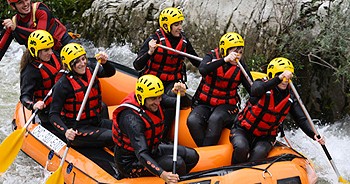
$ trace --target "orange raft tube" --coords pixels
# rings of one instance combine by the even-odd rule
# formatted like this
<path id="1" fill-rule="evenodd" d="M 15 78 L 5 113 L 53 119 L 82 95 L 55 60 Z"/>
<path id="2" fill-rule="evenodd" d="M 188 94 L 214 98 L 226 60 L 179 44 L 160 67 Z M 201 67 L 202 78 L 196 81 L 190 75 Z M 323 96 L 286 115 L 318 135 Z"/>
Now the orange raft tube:
<path id="1" fill-rule="evenodd" d="M 179 136 L 179 144 L 186 146 L 195 148 L 198 152 L 200 156 L 199 162 L 188 175 L 181 177 L 180 183 L 217 184 L 234 183 L 300 183 L 304 184 L 309 183 L 316 183 L 317 178 L 313 167 L 307 158 L 282 143 L 278 143 L 269 154 L 267 159 L 257 162 L 231 166 L 231 160 L 233 148 L 229 141 L 229 129 L 224 130 L 218 145 L 198 148 L 191 137 L 186 125 L 186 120 L 189 113 L 190 109 L 180 111 Z M 94 183 L 141 184 L 150 183 L 155 184 L 159 183 L 164 184 L 164 181 L 156 176 L 117 180 L 111 173 L 101 168 L 98 161 L 95 163 L 75 149 L 71 148 L 68 153 L 65 164 L 63 165 L 65 177 L 65 183 L 86 184 Z M 32 158 L 38 163 L 53 173 L 58 167 L 67 143 L 62 141 L 57 137 L 37 123 L 33 123 L 29 127 L 22 147 L 22 151 Z M 110 118 L 113 111 L 126 95 L 135 89 L 136 77 L 136 71 L 121 65 L 115 64 L 117 72 L 112 78 L 101 79 L 103 101 L 109 106 Z M 23 127 L 26 121 L 32 113 L 24 108 L 22 104 L 18 103 L 15 111 L 13 123 L 14 129 Z M 94 149 L 87 152 L 94 152 L 93 158 L 100 157 L 102 158 L 109 157 L 113 159 L 112 153 L 106 149 L 98 151 Z M 52 159 L 47 162 L 49 154 Z"/>

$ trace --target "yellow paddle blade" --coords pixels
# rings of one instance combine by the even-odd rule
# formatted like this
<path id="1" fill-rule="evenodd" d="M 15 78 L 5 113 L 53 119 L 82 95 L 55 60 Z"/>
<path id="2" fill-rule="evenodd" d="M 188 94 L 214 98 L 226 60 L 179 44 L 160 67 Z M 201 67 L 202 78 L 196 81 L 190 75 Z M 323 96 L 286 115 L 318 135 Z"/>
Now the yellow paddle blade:
<path id="1" fill-rule="evenodd" d="M 0 172 L 0 176 L 6 171 L 13 162 L 22 146 L 24 138 L 24 133 L 26 132 L 26 128 L 20 128 L 22 129 L 18 129 L 13 132 L 1 143 L 0 148 Z"/>
<path id="2" fill-rule="evenodd" d="M 346 180 L 340 176 L 338 179 L 339 182 L 342 183 L 346 184 L 350 184 L 350 182 Z"/>
<path id="3" fill-rule="evenodd" d="M 64 177 L 62 171 L 62 166 L 61 166 L 47 179 L 46 184 L 64 184 Z"/>
<path id="4" fill-rule="evenodd" d="M 264 73 L 258 72 L 251 72 L 251 74 L 254 80 L 258 79 L 262 79 L 263 78 L 268 76 Z"/>

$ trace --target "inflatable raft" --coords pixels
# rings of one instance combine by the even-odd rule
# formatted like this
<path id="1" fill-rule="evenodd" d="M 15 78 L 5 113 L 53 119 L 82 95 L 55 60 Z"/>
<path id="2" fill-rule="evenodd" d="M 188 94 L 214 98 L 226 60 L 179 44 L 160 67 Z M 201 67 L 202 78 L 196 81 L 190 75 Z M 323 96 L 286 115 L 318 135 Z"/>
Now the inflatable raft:
<path id="1" fill-rule="evenodd" d="M 238 165 L 231 165 L 231 160 L 233 149 L 229 141 L 229 129 L 224 130 L 218 145 L 205 147 L 196 147 L 194 142 L 186 126 L 186 120 L 189 113 L 190 109 L 180 111 L 179 138 L 179 144 L 195 148 L 198 152 L 200 156 L 199 162 L 188 175 L 181 177 L 180 183 L 213 184 L 238 183 L 276 183 L 280 184 L 287 183 L 316 183 L 317 178 L 313 167 L 309 160 L 301 154 L 285 145 L 278 142 L 266 159 L 256 162 L 246 163 Z M 163 180 L 157 177 L 144 177 L 138 178 L 117 180 L 115 170 L 113 166 L 113 153 L 107 149 L 78 149 L 70 148 L 63 167 L 65 182 L 69 184 L 112 183 L 122 184 L 149 183 L 155 184 L 159 183 L 164 184 Z M 66 146 L 66 143 L 37 123 L 33 122 L 28 128 L 21 150 L 51 172 L 55 172 L 59 165 Z M 102 87 L 102 94 L 103 100 L 108 106 L 110 117 L 113 111 L 126 95 L 134 90 L 137 73 L 136 71 L 116 63 L 117 72 L 112 78 L 100 79 Z M 25 122 L 30 118 L 31 112 L 18 103 L 14 114 L 13 123 L 13 129 L 24 127 Z"/>

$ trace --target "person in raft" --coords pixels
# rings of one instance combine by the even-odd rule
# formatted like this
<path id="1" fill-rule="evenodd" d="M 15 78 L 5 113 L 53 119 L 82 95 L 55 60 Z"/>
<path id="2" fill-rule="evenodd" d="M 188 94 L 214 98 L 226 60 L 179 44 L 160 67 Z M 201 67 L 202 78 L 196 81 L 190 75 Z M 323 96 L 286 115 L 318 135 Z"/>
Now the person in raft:
<path id="1" fill-rule="evenodd" d="M 167 47 L 193 55 L 198 57 L 190 42 L 185 36 L 182 30 L 182 25 L 185 18 L 181 10 L 173 7 L 168 7 L 161 11 L 159 17 L 159 22 L 160 28 L 156 30 L 155 34 L 146 39 L 139 52 L 137 57 L 133 63 L 135 69 L 139 71 L 141 75 L 148 74 L 156 75 L 163 82 L 165 89 L 165 94 L 175 96 L 171 91 L 173 87 L 174 83 L 181 81 L 186 82 L 186 70 L 184 61 L 185 57 L 176 53 L 160 47 L 157 47 L 157 44 L 163 45 Z M 195 59 L 188 58 L 191 63 L 197 68 L 201 62 Z"/>
<path id="2" fill-rule="evenodd" d="M 87 99 L 86 103 L 79 121 L 76 120 L 84 98 L 85 93 L 92 78 L 93 72 L 98 63 L 87 60 L 85 49 L 78 43 L 69 43 L 61 49 L 61 60 L 67 72 L 59 79 L 53 92 L 53 97 L 50 112 L 50 121 L 59 132 L 65 136 L 67 140 L 69 140 L 72 146 L 79 147 L 113 147 L 114 143 L 112 139 L 112 120 L 101 117 L 102 106 L 101 89 L 99 80 L 96 78 Z M 97 77 L 101 78 L 106 77 L 110 77 L 114 75 L 116 71 L 114 66 L 106 59 L 108 58 L 106 54 L 102 52 L 96 55 L 96 59 L 100 61 L 102 67 L 100 67 L 97 73 Z"/>
<path id="3" fill-rule="evenodd" d="M 34 110 L 39 109 L 38 116 L 40 120 L 42 126 L 61 138 L 63 138 L 59 134 L 51 124 L 49 120 L 49 115 L 50 105 L 52 100 L 51 96 L 45 101 L 42 100 L 47 96 L 49 92 L 53 87 L 56 81 L 58 80 L 59 72 L 62 68 L 62 64 L 59 58 L 58 53 L 53 52 L 52 48 L 54 45 L 54 40 L 51 34 L 46 31 L 42 30 L 36 30 L 29 35 L 28 40 L 28 48 L 24 53 L 21 60 L 20 67 L 20 87 L 21 91 L 20 100 L 25 107 L 30 110 Z"/>
<path id="4" fill-rule="evenodd" d="M 164 109 L 175 106 L 177 101 L 164 94 L 164 88 L 161 80 L 156 76 L 148 74 L 139 78 L 136 84 L 135 92 L 130 93 L 122 102 L 122 103 L 113 113 L 113 139 L 116 145 L 114 155 L 117 168 L 122 177 L 131 178 L 135 177 L 150 176 L 156 175 L 163 179 L 167 183 L 178 183 L 179 176 L 187 174 L 197 163 L 199 159 L 199 154 L 193 149 L 178 145 L 177 155 L 176 170 L 177 174 L 172 174 L 173 153 L 174 145 L 161 143 L 164 127 Z M 174 84 L 172 91 L 175 93 L 180 92 L 183 99 L 187 87 L 182 83 L 179 82 Z M 182 107 L 185 104 L 180 103 Z"/>
<path id="5" fill-rule="evenodd" d="M 266 158 L 269 152 L 272 148 L 275 142 L 278 131 L 278 128 L 289 113 L 291 114 L 293 119 L 297 123 L 304 133 L 321 144 L 325 144 L 324 138 L 322 137 L 318 139 L 312 129 L 302 109 L 289 85 L 289 80 L 293 77 L 294 71 L 294 67 L 290 60 L 282 57 L 274 58 L 268 65 L 267 70 L 268 79 L 255 80 L 251 88 L 251 96 L 242 112 L 240 112 L 231 131 L 230 140 L 234 148 L 232 163 L 236 164 L 249 161 L 249 162 L 261 159 Z"/>
<path id="6" fill-rule="evenodd" d="M 28 37 L 33 31 L 38 30 L 45 30 L 49 32 L 52 36 L 54 40 L 54 46 L 51 48 L 59 53 L 61 48 L 72 40 L 72 37 L 68 33 L 66 28 L 58 19 L 54 17 L 51 10 L 45 4 L 41 2 L 33 2 L 30 0 L 7 0 L 8 5 L 17 12 L 12 18 L 4 19 L 1 23 L 6 29 L 5 33 L 1 35 L 0 42 L 0 61 L 6 52 L 13 39 L 15 39 L 19 44 L 23 45 L 27 44 Z"/>
<path id="7" fill-rule="evenodd" d="M 222 36 L 216 49 L 212 50 L 204 57 L 199 67 L 202 78 L 200 83 L 193 98 L 193 109 L 189 115 L 187 121 L 187 125 L 192 136 L 197 146 L 211 146 L 218 143 L 223 129 L 225 128 L 231 128 L 238 111 L 237 105 L 240 101 L 238 90 L 239 85 L 242 84 L 249 94 L 250 92 L 250 84 L 247 79 L 243 74 L 237 62 L 239 61 L 250 78 L 252 77 L 247 66 L 243 60 L 242 57 L 244 46 L 244 40 L 238 33 L 230 32 Z"/>

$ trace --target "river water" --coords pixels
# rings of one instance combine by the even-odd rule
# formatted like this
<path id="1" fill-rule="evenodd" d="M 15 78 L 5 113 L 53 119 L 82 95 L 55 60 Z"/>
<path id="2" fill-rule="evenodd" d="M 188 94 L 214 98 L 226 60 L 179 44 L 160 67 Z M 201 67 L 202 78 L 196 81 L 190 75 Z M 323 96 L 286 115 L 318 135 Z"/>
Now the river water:
<path id="1" fill-rule="evenodd" d="M 20 89 L 19 86 L 19 65 L 21 57 L 25 48 L 13 42 L 5 56 L 0 63 L 0 116 L 0 141 L 2 142 L 11 132 L 11 123 L 16 103 L 18 102 Z M 349 124 L 350 117 L 346 117 L 342 120 L 329 125 L 315 126 L 320 134 L 326 136 L 326 145 L 338 170 L 343 178 L 350 180 L 350 151 L 350 122 Z M 300 129 L 286 132 L 286 136 L 289 140 L 293 148 L 299 151 L 307 157 L 314 163 L 319 180 L 319 184 L 337 183 L 337 177 L 329 162 L 320 145 L 308 138 Z M 37 183 L 43 183 L 48 175 L 44 168 L 40 166 L 21 151 L 12 166 L 0 177 L 0 184 Z M 119 46 L 113 45 L 108 48 L 96 48 L 91 42 L 83 41 L 83 44 L 87 50 L 88 57 L 91 57 L 99 51 L 106 51 L 109 55 L 109 59 L 127 66 L 132 67 L 132 63 L 136 56 L 136 54 L 130 51 L 128 45 L 124 46 Z M 198 84 L 200 77 L 196 74 L 188 73 L 189 94 L 193 94 Z"/>

